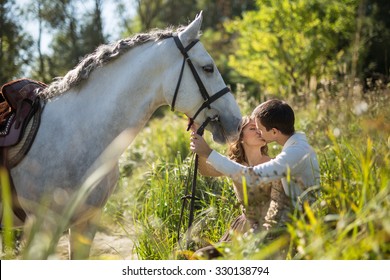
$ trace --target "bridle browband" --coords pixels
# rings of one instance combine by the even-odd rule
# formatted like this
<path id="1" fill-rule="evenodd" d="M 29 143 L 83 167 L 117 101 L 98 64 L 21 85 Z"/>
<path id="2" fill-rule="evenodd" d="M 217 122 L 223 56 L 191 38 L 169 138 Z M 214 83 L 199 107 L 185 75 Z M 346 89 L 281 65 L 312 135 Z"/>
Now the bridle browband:
<path id="1" fill-rule="evenodd" d="M 223 89 L 211 96 L 208 93 L 195 68 L 191 60 L 188 55 L 188 51 L 197 43 L 200 41 L 197 39 L 193 41 L 186 47 L 183 46 L 180 40 L 176 34 L 173 38 L 177 47 L 183 55 L 183 61 L 178 81 L 174 94 L 171 106 L 171 110 L 174 111 L 176 101 L 183 74 L 186 60 L 189 66 L 197 84 L 198 84 L 199 90 L 202 96 L 205 101 L 201 106 L 196 112 L 192 118 L 190 118 L 189 124 L 187 130 L 189 129 L 198 115 L 203 109 L 208 108 L 210 109 L 210 105 L 219 98 L 231 90 L 227 87 L 223 88 Z"/>

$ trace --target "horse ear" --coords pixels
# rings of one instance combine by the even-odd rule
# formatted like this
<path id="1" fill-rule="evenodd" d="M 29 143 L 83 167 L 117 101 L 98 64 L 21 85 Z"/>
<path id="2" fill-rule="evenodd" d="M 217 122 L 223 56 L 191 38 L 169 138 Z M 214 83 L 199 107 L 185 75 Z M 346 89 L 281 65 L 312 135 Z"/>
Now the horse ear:
<path id="1" fill-rule="evenodd" d="M 179 33 L 179 37 L 183 45 L 186 46 L 196 39 L 198 38 L 199 33 L 201 26 L 203 17 L 202 14 L 202 10 L 196 17 L 183 31 Z"/>

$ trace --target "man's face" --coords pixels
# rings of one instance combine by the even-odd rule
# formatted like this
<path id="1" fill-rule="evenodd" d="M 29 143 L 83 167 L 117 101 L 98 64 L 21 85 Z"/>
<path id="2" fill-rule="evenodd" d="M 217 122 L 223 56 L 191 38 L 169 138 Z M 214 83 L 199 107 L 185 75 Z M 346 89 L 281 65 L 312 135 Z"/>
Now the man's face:
<path id="1" fill-rule="evenodd" d="M 256 126 L 258 131 L 261 135 L 262 138 L 268 143 L 275 141 L 275 136 L 274 129 L 270 129 L 268 132 L 267 130 L 256 117 Z"/>

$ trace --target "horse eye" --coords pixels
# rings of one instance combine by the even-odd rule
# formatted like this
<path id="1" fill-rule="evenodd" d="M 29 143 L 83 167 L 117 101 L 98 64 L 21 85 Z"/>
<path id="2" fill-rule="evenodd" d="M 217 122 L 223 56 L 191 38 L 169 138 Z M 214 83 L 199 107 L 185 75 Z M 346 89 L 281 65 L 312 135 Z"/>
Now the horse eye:
<path id="1" fill-rule="evenodd" d="M 214 72 L 214 68 L 213 65 L 206 65 L 202 67 L 205 72 L 209 73 L 213 73 Z"/>

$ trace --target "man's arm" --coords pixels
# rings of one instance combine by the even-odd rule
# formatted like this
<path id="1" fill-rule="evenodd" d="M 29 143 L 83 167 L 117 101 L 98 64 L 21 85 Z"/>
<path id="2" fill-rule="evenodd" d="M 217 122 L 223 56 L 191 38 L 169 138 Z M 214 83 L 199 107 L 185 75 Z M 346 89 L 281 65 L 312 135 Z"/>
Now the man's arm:
<path id="1" fill-rule="evenodd" d="M 273 181 L 287 176 L 287 171 L 289 168 L 292 173 L 295 173 L 299 167 L 299 161 L 301 157 L 300 152 L 293 148 L 288 151 L 283 151 L 274 159 L 262 164 L 253 167 L 248 167 L 237 163 L 231 160 L 215 151 L 212 151 L 206 161 L 213 166 L 217 170 L 225 175 L 230 177 L 234 180 L 241 181 L 242 176 L 245 176 L 246 182 L 249 186 L 263 182 Z"/>
<path id="2" fill-rule="evenodd" d="M 246 176 L 246 182 L 249 186 L 257 184 L 260 182 L 266 182 L 285 177 L 289 168 L 291 170 L 300 168 L 298 163 L 304 156 L 299 148 L 290 147 L 284 150 L 274 159 L 265 163 L 252 167 L 248 167 L 237 163 L 233 161 L 213 150 L 209 146 L 204 140 L 202 136 L 201 136 L 192 131 L 191 138 L 190 149 L 201 157 L 207 158 L 207 162 L 211 164 L 216 170 L 227 176 L 231 177 L 234 181 L 241 182 L 242 180 L 242 176 Z"/>

